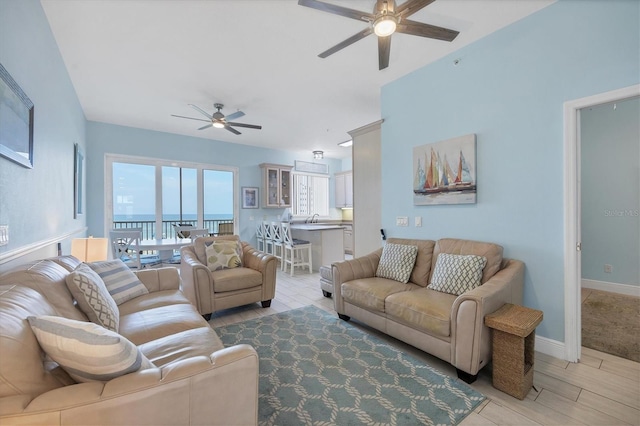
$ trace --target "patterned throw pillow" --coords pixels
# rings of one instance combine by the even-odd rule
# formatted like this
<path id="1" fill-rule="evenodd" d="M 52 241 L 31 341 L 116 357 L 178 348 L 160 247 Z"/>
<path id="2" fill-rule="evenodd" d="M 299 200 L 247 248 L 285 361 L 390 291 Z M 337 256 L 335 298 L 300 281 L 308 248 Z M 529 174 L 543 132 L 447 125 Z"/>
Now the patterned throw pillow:
<path id="1" fill-rule="evenodd" d="M 144 285 L 122 260 L 116 259 L 117 260 L 94 262 L 88 264 L 102 279 L 108 291 L 118 306 L 127 301 L 142 295 L 149 294 L 148 290 Z"/>
<path id="2" fill-rule="evenodd" d="M 401 244 L 387 243 L 383 248 L 382 254 L 380 260 L 376 273 L 376 277 L 387 278 L 407 284 L 414 266 L 418 251 L 418 247 L 413 245 L 405 245 Z"/>
<path id="3" fill-rule="evenodd" d="M 122 375 L 153 367 L 154 366 L 131 341 L 116 333 L 91 322 L 83 322 L 55 316 L 31 316 L 27 319 L 41 347 L 47 355 L 56 362 L 77 382 L 108 381 Z"/>
<path id="4" fill-rule="evenodd" d="M 486 258 L 482 256 L 472 255 L 457 255 L 444 253 L 440 253 L 438 256 L 432 278 L 432 282 L 428 286 L 430 289 L 451 294 L 458 295 L 477 287 L 481 285 L 483 270 L 487 262 Z"/>
<path id="5" fill-rule="evenodd" d="M 66 277 L 66 284 L 69 290 L 77 302 L 81 311 L 85 313 L 92 322 L 113 331 L 117 332 L 119 328 L 119 310 L 115 302 L 109 293 L 104 283 L 98 274 L 91 269 L 88 265 L 83 263 Z"/>
<path id="6" fill-rule="evenodd" d="M 211 271 L 215 271 L 223 269 L 237 268 L 242 266 L 242 248 L 240 242 L 228 240 L 218 240 L 210 243 L 205 249 L 207 261 L 207 266 Z"/>

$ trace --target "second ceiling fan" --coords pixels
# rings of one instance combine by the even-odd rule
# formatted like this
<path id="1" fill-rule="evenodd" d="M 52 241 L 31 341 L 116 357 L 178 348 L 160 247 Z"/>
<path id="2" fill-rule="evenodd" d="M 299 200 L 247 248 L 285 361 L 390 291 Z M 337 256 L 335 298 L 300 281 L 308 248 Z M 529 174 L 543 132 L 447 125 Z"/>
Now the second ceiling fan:
<path id="1" fill-rule="evenodd" d="M 314 0 L 299 0 L 297 4 L 353 19 L 368 22 L 370 26 L 318 55 L 320 58 L 325 58 L 369 35 L 375 33 L 378 37 L 379 70 L 387 68 L 389 63 L 391 35 L 395 32 L 447 41 L 453 41 L 459 33 L 458 31 L 409 20 L 407 18 L 436 0 L 409 0 L 396 7 L 395 0 L 377 0 L 373 13 L 364 12 Z"/>
<path id="2" fill-rule="evenodd" d="M 232 127 L 241 127 L 255 129 L 262 129 L 262 126 L 229 121 L 236 119 L 245 115 L 243 111 L 238 111 L 226 116 L 220 110 L 225 106 L 220 103 L 215 103 L 213 107 L 218 110 L 212 114 L 208 113 L 194 104 L 188 104 L 194 109 L 204 115 L 207 119 L 196 118 L 171 114 L 175 117 L 201 121 L 210 123 L 197 129 L 202 130 L 212 127 L 223 128 L 237 135 L 242 133 Z"/>

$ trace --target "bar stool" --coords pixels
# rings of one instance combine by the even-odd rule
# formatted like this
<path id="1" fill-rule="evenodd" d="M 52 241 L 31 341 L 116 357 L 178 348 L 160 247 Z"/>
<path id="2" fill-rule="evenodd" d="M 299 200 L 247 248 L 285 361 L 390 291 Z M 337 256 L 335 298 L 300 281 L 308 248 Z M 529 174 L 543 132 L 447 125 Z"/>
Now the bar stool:
<path id="1" fill-rule="evenodd" d="M 274 254 L 273 235 L 273 228 L 270 222 L 263 222 L 263 234 L 265 249 L 264 251 L 269 254 Z"/>
<path id="2" fill-rule="evenodd" d="M 284 243 L 283 250 L 283 269 L 286 273 L 287 265 L 290 265 L 290 275 L 293 276 L 295 267 L 301 267 L 308 266 L 310 275 L 312 272 L 312 245 L 309 241 L 303 240 L 293 239 L 291 233 L 290 225 L 286 222 L 282 222 L 281 224 Z"/>
<path id="3" fill-rule="evenodd" d="M 256 246 L 259 251 L 265 251 L 265 241 L 264 236 L 263 223 L 259 223 L 256 227 L 256 236 L 257 244 Z"/>
<path id="4" fill-rule="evenodd" d="M 284 270 L 283 253 L 284 242 L 282 234 L 283 234 L 281 224 L 276 222 L 272 222 L 271 226 L 272 234 L 272 238 L 273 254 L 278 260 L 281 264 L 281 270 Z"/>

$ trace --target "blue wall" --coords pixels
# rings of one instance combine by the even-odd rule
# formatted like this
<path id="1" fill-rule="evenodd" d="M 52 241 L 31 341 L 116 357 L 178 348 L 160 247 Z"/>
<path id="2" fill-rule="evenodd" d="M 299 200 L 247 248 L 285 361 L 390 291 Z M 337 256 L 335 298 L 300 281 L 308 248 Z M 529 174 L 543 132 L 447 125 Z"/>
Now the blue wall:
<path id="1" fill-rule="evenodd" d="M 334 184 L 333 173 L 342 170 L 342 160 L 333 159 L 313 160 L 311 151 L 308 158 L 302 158 L 292 152 L 269 149 L 205 139 L 88 121 L 87 128 L 87 166 L 88 170 L 87 183 L 88 190 L 87 197 L 89 216 L 87 223 L 91 234 L 99 236 L 104 233 L 105 208 L 104 203 L 104 157 L 105 153 L 138 156 L 237 167 L 239 178 L 239 186 L 256 186 L 260 188 L 260 200 L 264 196 L 262 188 L 262 170 L 259 163 L 273 163 L 293 166 L 296 160 L 328 164 L 331 176 L 330 185 L 330 205 L 334 205 Z M 279 219 L 284 209 L 264 209 L 240 209 L 240 235 L 244 240 L 255 243 L 255 229 L 258 221 Z M 336 218 L 340 218 L 340 210 L 331 209 Z"/>
<path id="2" fill-rule="evenodd" d="M 639 33 L 640 2 L 631 0 L 593 1 L 561 0 L 522 20 L 384 87 L 382 97 L 382 221 L 390 236 L 425 238 L 455 237 L 494 242 L 505 246 L 505 256 L 523 260 L 526 265 L 524 304 L 543 310 L 545 317 L 537 332 L 542 336 L 564 342 L 563 153 L 563 102 L 640 83 Z M 477 205 L 412 206 L 412 147 L 464 135 L 471 133 L 477 134 Z M 423 216 L 423 227 L 400 228 L 395 226 L 395 216 Z M 456 58 L 461 60 L 456 67 L 453 62 Z"/>
<path id="3" fill-rule="evenodd" d="M 604 282 L 640 286 L 640 111 L 640 97 L 623 101 L 609 104 L 583 109 L 580 114 L 581 132 L 581 177 L 582 278 Z M 609 264 L 613 267 L 611 273 L 604 273 L 604 264 Z"/>
<path id="4" fill-rule="evenodd" d="M 0 156 L 0 225 L 9 225 L 9 244 L 0 248 L 0 255 L 14 252 L 18 249 L 45 241 L 54 241 L 59 237 L 84 230 L 85 216 L 73 219 L 74 199 L 73 189 L 74 163 L 74 142 L 85 148 L 85 118 L 39 0 L 1 0 L 0 5 L 0 62 L 34 104 L 34 168 L 29 170 Z"/>

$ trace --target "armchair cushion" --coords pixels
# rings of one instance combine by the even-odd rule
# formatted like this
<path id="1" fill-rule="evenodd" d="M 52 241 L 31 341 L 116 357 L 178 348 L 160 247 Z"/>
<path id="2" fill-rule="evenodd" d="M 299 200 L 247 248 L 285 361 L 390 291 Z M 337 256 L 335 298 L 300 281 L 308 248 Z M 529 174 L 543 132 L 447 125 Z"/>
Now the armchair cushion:
<path id="1" fill-rule="evenodd" d="M 433 273 L 432 281 L 428 288 L 434 290 L 456 295 L 462 294 L 480 285 L 484 268 L 487 263 L 487 259 L 483 256 L 471 255 L 456 255 L 444 253 L 440 253 L 437 259 L 435 269 Z"/>
<path id="2" fill-rule="evenodd" d="M 95 272 L 86 264 L 82 264 L 66 277 L 66 283 L 69 290 L 77 302 L 80 308 L 92 322 L 113 331 L 117 332 L 119 328 L 119 311 L 117 306 L 99 275 Z"/>
<path id="3" fill-rule="evenodd" d="M 93 262 L 88 264 L 103 280 L 107 289 L 113 298 L 116 304 L 118 305 L 142 295 L 149 294 L 148 290 L 138 278 L 122 260 L 116 259 L 117 260 Z"/>
<path id="4" fill-rule="evenodd" d="M 212 271 L 217 271 L 223 269 L 228 269 L 237 268 L 242 266 L 242 248 L 239 241 L 214 241 L 207 244 L 205 250 L 207 267 Z"/>
<path id="5" fill-rule="evenodd" d="M 79 321 L 53 316 L 29 316 L 27 319 L 40 345 L 46 353 L 64 369 L 74 379 L 79 382 L 102 381 L 108 381 L 119 376 L 152 367 L 154 366 L 139 350 L 134 344 L 119 334 L 93 323 Z"/>
<path id="6" fill-rule="evenodd" d="M 213 288 L 214 293 L 218 293 L 246 289 L 262 285 L 263 278 L 261 272 L 248 268 L 236 268 L 234 269 L 225 269 L 213 272 L 212 273 L 214 281 Z"/>

